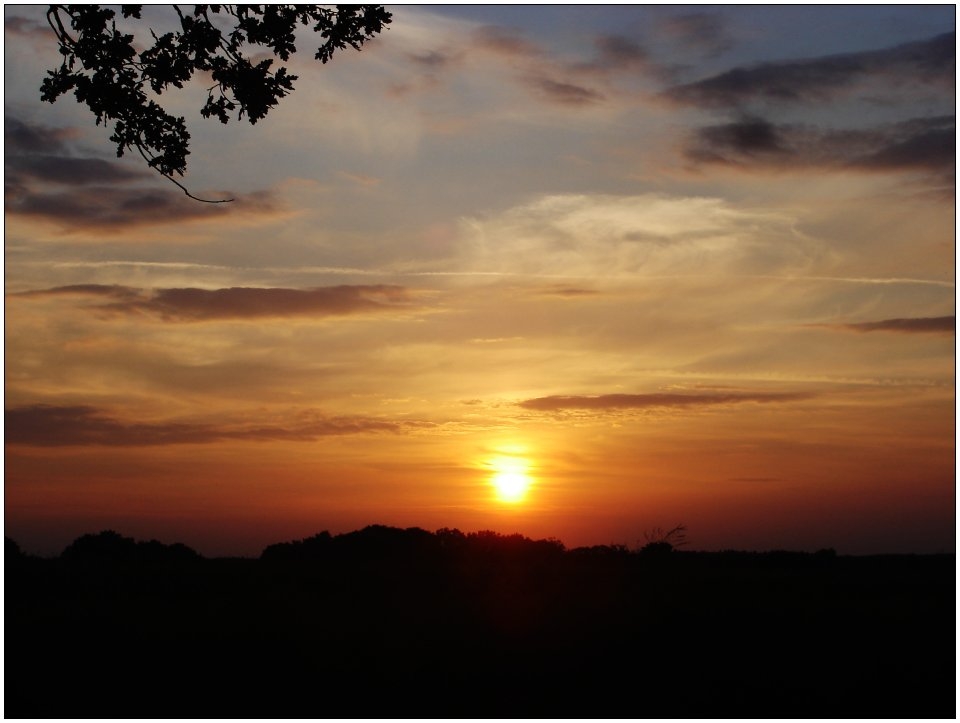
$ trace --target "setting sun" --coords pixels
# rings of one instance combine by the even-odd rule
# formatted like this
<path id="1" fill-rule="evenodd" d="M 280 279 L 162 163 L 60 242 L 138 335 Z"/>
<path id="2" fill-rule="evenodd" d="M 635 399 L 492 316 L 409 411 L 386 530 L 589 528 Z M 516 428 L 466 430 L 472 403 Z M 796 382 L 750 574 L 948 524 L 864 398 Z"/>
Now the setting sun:
<path id="1" fill-rule="evenodd" d="M 498 458 L 491 461 L 490 465 L 494 471 L 491 479 L 491 483 L 495 489 L 497 497 L 500 501 L 510 503 L 518 503 L 524 499 L 532 481 L 527 472 L 528 465 L 525 460 L 509 458 Z"/>

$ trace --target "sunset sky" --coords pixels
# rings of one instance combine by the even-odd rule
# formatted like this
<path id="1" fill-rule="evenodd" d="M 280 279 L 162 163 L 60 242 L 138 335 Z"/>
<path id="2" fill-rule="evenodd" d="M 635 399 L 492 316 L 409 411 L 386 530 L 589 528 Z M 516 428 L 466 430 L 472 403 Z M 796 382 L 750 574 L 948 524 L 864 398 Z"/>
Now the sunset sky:
<path id="1" fill-rule="evenodd" d="M 42 6 L 5 6 L 5 533 L 32 554 L 57 554 L 78 535 L 110 528 L 132 537 L 186 543 L 206 555 L 256 555 L 269 543 L 374 524 L 512 532 L 578 545 L 643 543 L 645 531 L 685 524 L 691 549 L 835 549 L 842 554 L 955 550 L 955 6 L 396 6 L 390 27 L 358 53 L 347 49 L 323 66 L 312 59 L 316 41 L 304 30 L 291 65 L 297 89 L 257 125 L 203 119 L 204 80 L 163 96 L 169 109 L 185 116 L 192 139 L 185 184 L 199 196 L 237 199 L 221 206 L 193 202 L 134 157 L 117 159 L 107 131 L 72 96 L 41 104 L 38 86 L 60 58 Z M 144 12 L 159 33 L 175 17 L 164 5 Z"/>

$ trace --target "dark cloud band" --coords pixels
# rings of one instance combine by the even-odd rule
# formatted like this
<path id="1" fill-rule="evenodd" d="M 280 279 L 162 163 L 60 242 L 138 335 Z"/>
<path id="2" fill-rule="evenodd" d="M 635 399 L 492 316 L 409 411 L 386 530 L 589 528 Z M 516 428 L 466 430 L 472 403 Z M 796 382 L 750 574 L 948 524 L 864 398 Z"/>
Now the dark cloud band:
<path id="1" fill-rule="evenodd" d="M 325 436 L 381 432 L 401 432 L 406 429 L 427 426 L 427 423 L 405 420 L 401 422 L 361 417 L 337 417 L 304 419 L 287 425 L 223 425 L 171 422 L 144 423 L 117 419 L 94 407 L 82 405 L 74 406 L 32 405 L 5 410 L 5 440 L 6 444 L 46 447 L 79 446 L 161 446 L 183 444 L 205 444 L 231 440 L 254 441 L 312 441 Z"/>
<path id="2" fill-rule="evenodd" d="M 285 204 L 271 192 L 262 190 L 244 194 L 214 191 L 206 195 L 236 199 L 236 204 L 199 204 L 167 186 L 162 189 L 156 186 L 159 177 L 150 171 L 118 161 L 79 155 L 69 142 L 78 134 L 75 129 L 32 124 L 11 116 L 5 116 L 5 212 L 10 215 L 52 222 L 69 231 L 92 230 L 110 233 L 126 229 L 188 221 L 218 219 L 237 213 L 254 216 L 271 216 L 284 212 Z"/>
<path id="3" fill-rule="evenodd" d="M 305 289 L 236 287 L 211 290 L 192 288 L 177 288 L 144 290 L 121 286 L 89 285 L 73 285 L 44 290 L 21 292 L 13 296 L 26 298 L 68 296 L 91 297 L 98 300 L 91 308 L 103 313 L 130 314 L 149 314 L 170 322 L 190 322 L 271 317 L 332 316 L 411 307 L 413 300 L 408 288 L 392 285 L 346 285 Z"/>
<path id="4" fill-rule="evenodd" d="M 696 82 L 672 87 L 664 95 L 676 103 L 706 107 L 736 107 L 748 101 L 761 100 L 776 102 L 808 102 L 822 100 L 854 87 L 858 82 L 873 78 L 903 80 L 952 88 L 955 84 L 955 33 L 946 33 L 927 40 L 908 43 L 880 50 L 836 55 L 736 68 Z"/>
<path id="5" fill-rule="evenodd" d="M 687 143 L 685 153 L 688 159 L 699 164 L 715 164 L 747 168 L 774 168 L 782 170 L 794 168 L 847 169 L 867 172 L 920 171 L 940 174 L 952 180 L 955 168 L 956 129 L 954 116 L 935 116 L 918 118 L 867 128 L 838 130 L 787 124 L 777 124 L 756 116 L 746 116 L 732 122 L 707 126 L 696 131 Z"/>
<path id="6" fill-rule="evenodd" d="M 941 333 L 950 334 L 955 333 L 956 327 L 955 316 L 944 316 L 942 317 L 908 318 L 899 318 L 876 321 L 835 325 L 828 325 L 829 328 L 859 332 L 873 332 L 924 333 Z"/>
<path id="7" fill-rule="evenodd" d="M 552 396 L 529 399 L 518 403 L 523 408 L 539 411 L 556 411 L 568 409 L 601 410 L 663 408 L 678 408 L 745 403 L 751 402 L 760 403 L 801 401 L 811 398 L 815 395 L 804 393 L 764 393 L 730 392 L 728 393 L 707 393 L 691 394 L 669 393 L 637 394 L 611 394 L 592 396 Z"/>

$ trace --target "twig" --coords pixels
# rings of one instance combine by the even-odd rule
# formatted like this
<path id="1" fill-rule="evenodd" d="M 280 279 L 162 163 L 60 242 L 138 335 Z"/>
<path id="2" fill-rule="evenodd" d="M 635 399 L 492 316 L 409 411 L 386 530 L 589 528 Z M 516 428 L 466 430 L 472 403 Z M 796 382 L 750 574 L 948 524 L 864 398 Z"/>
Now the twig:
<path id="1" fill-rule="evenodd" d="M 143 158 L 147 161 L 148 165 L 156 170 L 160 175 L 176 185 L 190 198 L 197 201 L 206 203 L 215 204 L 232 202 L 236 199 L 231 198 L 227 199 L 215 200 L 201 198 L 194 195 L 182 184 L 171 176 L 162 172 L 151 163 L 152 159 L 143 149 L 139 144 L 136 144 L 137 149 Z"/>

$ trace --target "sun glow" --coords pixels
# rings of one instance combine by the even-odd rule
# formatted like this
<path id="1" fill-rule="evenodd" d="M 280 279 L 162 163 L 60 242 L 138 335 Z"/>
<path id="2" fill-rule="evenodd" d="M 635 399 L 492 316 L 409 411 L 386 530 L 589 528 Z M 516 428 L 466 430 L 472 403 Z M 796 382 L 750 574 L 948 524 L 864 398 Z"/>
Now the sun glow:
<path id="1" fill-rule="evenodd" d="M 493 473 L 490 481 L 494 488 L 498 499 L 503 502 L 515 504 L 520 502 L 525 498 L 532 481 L 528 473 L 529 464 L 526 460 L 512 457 L 500 457 L 490 460 L 489 465 L 492 469 Z"/>

